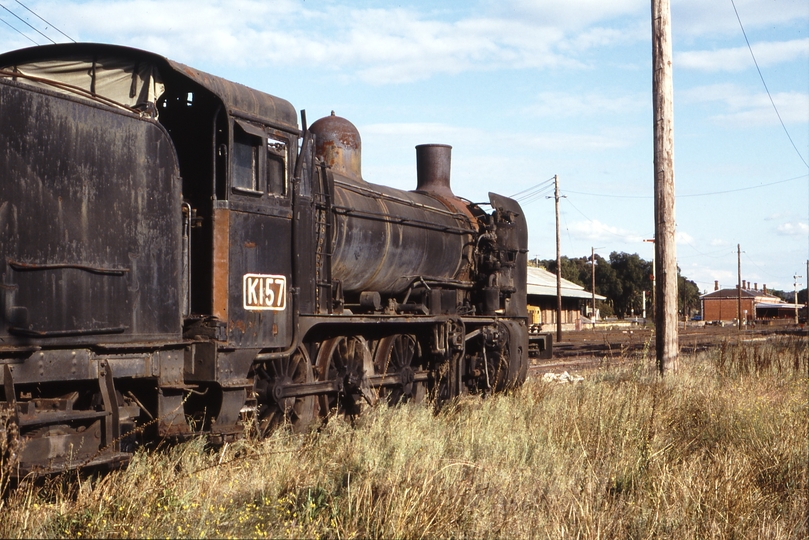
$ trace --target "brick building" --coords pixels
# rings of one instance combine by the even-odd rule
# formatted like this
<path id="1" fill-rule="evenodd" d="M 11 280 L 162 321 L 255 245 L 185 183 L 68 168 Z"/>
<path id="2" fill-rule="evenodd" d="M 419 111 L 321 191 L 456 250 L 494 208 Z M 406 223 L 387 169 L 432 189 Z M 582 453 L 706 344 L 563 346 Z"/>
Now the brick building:
<path id="1" fill-rule="evenodd" d="M 721 289 L 715 281 L 715 291 L 701 296 L 702 316 L 704 321 L 731 321 L 736 320 L 739 312 L 739 304 L 741 304 L 741 315 L 743 320 L 750 322 L 767 318 L 781 318 L 794 306 L 785 303 L 779 298 L 768 293 L 765 284 L 762 290 L 758 290 L 758 284 L 751 284 L 743 280 L 741 290 L 737 287 Z"/>

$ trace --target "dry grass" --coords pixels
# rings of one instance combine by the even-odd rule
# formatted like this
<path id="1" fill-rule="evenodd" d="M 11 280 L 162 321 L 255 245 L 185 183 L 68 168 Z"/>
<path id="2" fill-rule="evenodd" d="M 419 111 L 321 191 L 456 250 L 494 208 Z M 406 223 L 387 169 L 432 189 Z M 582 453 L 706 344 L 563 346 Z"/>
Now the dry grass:
<path id="1" fill-rule="evenodd" d="M 0 537 L 406 537 L 807 538 L 807 464 L 809 357 L 806 340 L 792 338 L 741 347 L 725 346 L 699 356 L 681 358 L 682 371 L 660 382 L 646 361 L 590 374 L 582 384 L 557 386 L 532 380 L 516 392 L 484 400 L 465 398 L 435 415 L 427 406 L 378 407 L 352 425 L 338 419 L 305 436 L 279 432 L 263 442 L 243 441 L 212 452 L 197 440 L 152 454 L 138 453 L 127 470 L 89 479 L 57 478 L 43 486 L 22 486 L 0 502 Z"/>

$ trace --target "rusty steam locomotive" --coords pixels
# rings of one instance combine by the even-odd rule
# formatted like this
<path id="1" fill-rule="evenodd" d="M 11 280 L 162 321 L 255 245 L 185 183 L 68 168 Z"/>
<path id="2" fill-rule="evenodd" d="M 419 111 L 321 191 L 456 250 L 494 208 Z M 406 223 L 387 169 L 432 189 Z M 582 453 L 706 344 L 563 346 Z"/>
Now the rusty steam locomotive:
<path id="1" fill-rule="evenodd" d="M 281 423 L 299 427 L 334 411 L 354 415 L 364 403 L 435 399 L 501 390 L 524 381 L 529 361 L 526 300 L 527 224 L 517 202 L 491 193 L 489 210 L 454 195 L 449 184 L 450 146 L 434 144 L 417 146 L 417 188 L 409 192 L 366 182 L 361 175 L 359 131 L 334 114 L 307 126 L 289 102 L 140 50 L 111 45 L 67 44 L 29 48 L 0 55 L 0 438 L 18 474 L 124 463 L 142 442 L 204 434 L 217 444 L 240 435 L 248 426 L 261 434 Z"/>

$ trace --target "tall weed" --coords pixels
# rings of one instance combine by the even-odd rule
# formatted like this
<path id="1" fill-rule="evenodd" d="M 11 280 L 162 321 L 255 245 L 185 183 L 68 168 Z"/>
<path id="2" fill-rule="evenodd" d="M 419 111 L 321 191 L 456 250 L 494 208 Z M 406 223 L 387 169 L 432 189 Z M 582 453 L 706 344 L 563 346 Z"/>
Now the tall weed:
<path id="1" fill-rule="evenodd" d="M 1 501 L 0 537 L 448 537 L 805 538 L 807 534 L 807 464 L 809 356 L 806 339 L 781 338 L 769 343 L 731 344 L 681 359 L 680 372 L 659 380 L 649 358 L 587 373 L 584 383 L 563 385 L 531 380 L 515 391 L 485 399 L 461 398 L 436 413 L 428 406 L 376 407 L 352 424 L 335 417 L 305 435 L 280 430 L 264 441 L 244 440 L 213 451 L 197 440 L 151 453 L 137 453 L 128 469 L 89 479 L 68 475 L 39 485 L 22 485 Z"/>

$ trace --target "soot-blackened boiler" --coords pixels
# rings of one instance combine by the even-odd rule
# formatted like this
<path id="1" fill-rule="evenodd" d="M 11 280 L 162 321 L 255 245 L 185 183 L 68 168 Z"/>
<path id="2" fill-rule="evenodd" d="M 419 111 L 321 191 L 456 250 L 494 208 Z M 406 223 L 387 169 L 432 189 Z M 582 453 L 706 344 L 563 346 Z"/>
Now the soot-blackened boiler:
<path id="1" fill-rule="evenodd" d="M 361 175 L 361 139 L 354 125 L 333 114 L 301 129 L 291 103 L 146 52 L 112 45 L 69 44 L 31 48 L 0 55 L 0 375 L 0 429 L 4 465 L 16 475 L 126 462 L 138 445 L 162 439 L 204 435 L 217 444 L 251 431 L 260 435 L 283 423 L 299 429 L 333 412 L 356 414 L 364 403 L 450 399 L 461 394 L 497 391 L 523 382 L 528 365 L 526 294 L 527 227 L 516 201 L 490 193 L 490 211 L 454 195 L 450 185 L 450 146 L 433 144 L 417 146 L 417 187 L 411 192 L 366 182 Z"/>

